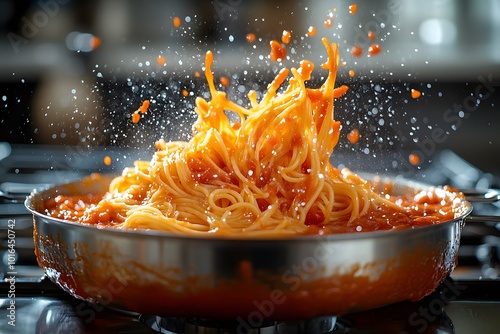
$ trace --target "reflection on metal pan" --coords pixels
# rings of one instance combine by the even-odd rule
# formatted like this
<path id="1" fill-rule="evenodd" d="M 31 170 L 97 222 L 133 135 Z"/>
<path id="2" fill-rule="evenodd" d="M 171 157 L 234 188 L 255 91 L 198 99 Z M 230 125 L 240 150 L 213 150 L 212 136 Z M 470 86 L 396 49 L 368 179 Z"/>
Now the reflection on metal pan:
<path id="1" fill-rule="evenodd" d="M 462 226 L 473 207 L 464 201 L 464 214 L 454 220 L 421 228 L 402 230 L 299 237 L 288 239 L 241 239 L 182 236 L 163 232 L 101 228 L 56 219 L 43 215 L 43 202 L 59 194 L 72 195 L 105 192 L 112 177 L 88 178 L 84 180 L 33 193 L 26 201 L 26 206 L 34 214 L 34 236 L 37 259 L 49 278 L 70 294 L 83 300 L 140 313 L 165 316 L 200 317 L 218 319 L 263 319 L 284 320 L 301 319 L 324 315 L 335 315 L 377 307 L 405 300 L 418 300 L 432 292 L 455 268 Z M 415 193 L 415 187 L 427 187 L 423 184 L 395 177 L 392 181 L 399 193 Z"/>

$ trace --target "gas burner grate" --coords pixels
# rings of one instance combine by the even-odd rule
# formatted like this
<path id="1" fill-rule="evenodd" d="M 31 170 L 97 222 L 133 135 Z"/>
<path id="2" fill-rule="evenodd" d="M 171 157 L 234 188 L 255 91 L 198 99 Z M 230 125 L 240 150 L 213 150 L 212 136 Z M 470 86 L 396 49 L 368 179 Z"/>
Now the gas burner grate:
<path id="1" fill-rule="evenodd" d="M 140 320 L 157 332 L 168 334 L 227 334 L 231 333 L 248 334 L 323 334 L 334 333 L 337 317 L 333 316 L 323 317 L 300 321 L 269 321 L 265 322 L 259 321 L 259 327 L 252 327 L 247 321 L 240 319 L 233 321 L 218 321 L 209 319 L 191 318 L 166 318 L 154 316 L 140 316 Z"/>

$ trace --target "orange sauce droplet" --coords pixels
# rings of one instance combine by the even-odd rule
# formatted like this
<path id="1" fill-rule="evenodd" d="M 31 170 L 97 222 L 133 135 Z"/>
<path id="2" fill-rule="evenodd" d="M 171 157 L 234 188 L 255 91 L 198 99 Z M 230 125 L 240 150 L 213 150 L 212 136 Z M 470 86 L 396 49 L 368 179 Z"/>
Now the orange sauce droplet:
<path id="1" fill-rule="evenodd" d="M 99 37 L 95 36 L 93 36 L 92 39 L 92 49 L 94 50 L 98 48 L 101 44 L 101 39 Z"/>
<path id="2" fill-rule="evenodd" d="M 281 41 L 285 44 L 286 44 L 290 43 L 291 39 L 291 32 L 287 30 L 283 30 L 281 38 Z"/>
<path id="3" fill-rule="evenodd" d="M 107 156 L 104 157 L 103 161 L 106 166 L 107 166 L 111 165 L 112 161 L 111 157 L 107 155 Z"/>
<path id="4" fill-rule="evenodd" d="M 139 113 L 138 112 L 134 112 L 132 115 L 132 123 L 137 124 L 140 120 L 141 117 Z"/>
<path id="5" fill-rule="evenodd" d="M 185 97 L 187 97 L 189 93 L 186 89 L 183 89 L 182 91 L 182 95 Z"/>
<path id="6" fill-rule="evenodd" d="M 225 76 L 221 76 L 220 78 L 220 82 L 222 86 L 227 87 L 229 84 L 229 79 Z"/>
<path id="7" fill-rule="evenodd" d="M 415 89 L 411 89 L 411 95 L 413 99 L 417 99 L 421 97 L 421 93 L 420 91 Z"/>
<path id="8" fill-rule="evenodd" d="M 347 85 L 343 85 L 334 89 L 334 98 L 338 98 L 342 96 L 348 91 L 349 87 Z"/>
<path id="9" fill-rule="evenodd" d="M 357 129 L 353 129 L 347 134 L 347 138 L 351 144 L 354 144 L 358 142 L 359 140 L 359 130 Z"/>
<path id="10" fill-rule="evenodd" d="M 179 28 L 181 24 L 181 20 L 180 18 L 176 16 L 176 17 L 173 18 L 173 23 L 174 27 Z"/>
<path id="11" fill-rule="evenodd" d="M 354 77 L 355 75 L 355 71 L 353 70 L 349 70 L 349 75 L 350 77 Z"/>
<path id="12" fill-rule="evenodd" d="M 314 26 L 310 26 L 308 29 L 308 32 L 309 36 L 315 36 L 317 32 L 316 28 Z"/>
<path id="13" fill-rule="evenodd" d="M 164 66 L 166 63 L 166 59 L 163 55 L 159 55 L 156 60 L 157 60 L 157 64 L 161 66 Z"/>
<path id="14" fill-rule="evenodd" d="M 285 59 L 286 55 L 286 50 L 285 46 L 274 40 L 273 39 L 270 43 L 271 47 L 271 55 L 270 53 L 271 60 L 276 61 L 282 61 Z"/>
<path id="15" fill-rule="evenodd" d="M 195 75 L 196 78 L 199 78 L 201 75 L 199 71 L 196 71 L 194 75 Z"/>
<path id="16" fill-rule="evenodd" d="M 368 37 L 371 41 L 372 40 L 375 38 L 375 33 L 373 31 L 369 31 L 368 33 Z"/>
<path id="17" fill-rule="evenodd" d="M 331 28 L 333 24 L 333 19 L 330 17 L 328 17 L 324 22 L 324 26 L 327 28 Z"/>
<path id="18" fill-rule="evenodd" d="M 255 41 L 256 39 L 256 35 L 253 33 L 248 33 L 246 36 L 246 38 L 247 42 L 251 43 Z"/>
<path id="19" fill-rule="evenodd" d="M 379 44 L 375 43 L 376 44 L 373 44 L 368 48 L 368 52 L 370 56 L 373 56 L 379 54 L 381 52 L 381 48 Z"/>
<path id="20" fill-rule="evenodd" d="M 353 4 L 349 6 L 349 13 L 352 14 L 356 14 L 357 10 L 357 4 Z"/>
<path id="21" fill-rule="evenodd" d="M 144 100 L 142 104 L 138 110 L 139 112 L 144 114 L 145 113 L 148 111 L 150 105 L 150 101 L 148 100 Z"/>
<path id="22" fill-rule="evenodd" d="M 363 53 L 361 47 L 357 45 L 356 45 L 352 47 L 351 51 L 352 55 L 356 57 L 360 57 L 362 54 Z"/>
<path id="23" fill-rule="evenodd" d="M 418 165 L 419 163 L 420 165 L 420 158 L 418 154 L 413 153 L 409 155 L 409 160 L 410 164 L 412 164 L 414 166 Z"/>

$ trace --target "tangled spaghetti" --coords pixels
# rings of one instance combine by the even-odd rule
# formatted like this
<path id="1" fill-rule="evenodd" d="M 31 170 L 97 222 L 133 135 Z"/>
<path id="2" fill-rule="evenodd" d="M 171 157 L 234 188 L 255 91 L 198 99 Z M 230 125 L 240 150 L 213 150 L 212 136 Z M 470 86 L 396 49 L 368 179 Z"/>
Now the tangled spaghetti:
<path id="1" fill-rule="evenodd" d="M 310 79 L 314 65 L 306 60 L 302 62 L 300 68 L 283 69 L 268 87 L 266 93 L 258 103 L 255 90 L 249 93 L 250 108 L 245 108 L 227 99 L 226 94 L 216 89 L 211 68 L 214 56 L 209 51 L 206 55 L 206 76 L 212 98 L 208 102 L 200 97 L 196 101 L 197 120 L 194 125 L 194 135 L 189 142 L 158 142 L 159 149 L 150 162 L 137 161 L 134 167 L 125 169 L 122 175 L 112 181 L 107 195 L 96 204 L 88 205 L 78 218 L 79 222 L 126 228 L 150 229 L 201 235 L 209 233 L 227 236 L 280 236 L 317 233 L 325 229 L 331 233 L 354 225 L 364 217 L 373 218 L 373 213 L 382 210 L 403 215 L 407 210 L 390 199 L 374 192 L 369 183 L 352 173 L 334 168 L 329 159 L 339 139 L 341 123 L 334 118 L 334 99 L 346 92 L 346 86 L 334 88 L 339 60 L 337 45 L 322 39 L 329 59 L 321 66 L 329 72 L 325 81 L 318 89 L 306 88 L 305 81 Z M 231 122 L 227 112 L 239 116 L 239 122 Z M 288 78 L 288 87 L 281 92 L 277 91 Z"/>

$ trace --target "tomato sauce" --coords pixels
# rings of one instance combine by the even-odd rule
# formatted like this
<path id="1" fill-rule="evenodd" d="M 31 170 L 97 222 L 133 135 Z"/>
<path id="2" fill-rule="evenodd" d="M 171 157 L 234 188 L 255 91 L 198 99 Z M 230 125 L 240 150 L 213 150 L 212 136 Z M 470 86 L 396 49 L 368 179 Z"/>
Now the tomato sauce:
<path id="1" fill-rule="evenodd" d="M 252 43 L 256 40 L 256 35 L 253 33 L 248 33 L 246 36 L 246 38 L 247 42 Z"/>
<path id="2" fill-rule="evenodd" d="M 363 52 L 360 46 L 356 45 L 352 47 L 351 51 L 352 55 L 356 57 L 360 57 L 363 53 Z"/>
<path id="3" fill-rule="evenodd" d="M 314 26 L 310 26 L 307 31 L 309 36 L 313 37 L 314 36 L 316 35 L 317 31 L 317 30 Z"/>
<path id="4" fill-rule="evenodd" d="M 371 45 L 370 45 L 368 49 L 368 52 L 370 56 L 373 56 L 379 54 L 381 51 L 381 46 L 379 44 L 375 43 Z"/>
<path id="5" fill-rule="evenodd" d="M 281 41 L 285 44 L 289 44 L 291 40 L 292 35 L 290 31 L 286 30 L 283 30 L 281 38 Z"/>
<path id="6" fill-rule="evenodd" d="M 347 134 L 347 138 L 351 144 L 354 144 L 358 142 L 360 137 L 359 130 L 357 129 L 353 129 Z"/>
<path id="7" fill-rule="evenodd" d="M 370 232 L 384 230 L 400 230 L 426 226 L 436 224 L 455 219 L 461 214 L 464 208 L 461 204 L 464 199 L 463 195 L 446 186 L 441 189 L 423 190 L 412 196 L 387 196 L 388 199 L 404 209 L 399 211 L 387 206 L 375 207 L 352 222 L 342 221 L 337 221 L 326 224 L 321 223 L 325 220 L 324 213 L 315 206 L 307 213 L 307 219 L 305 223 L 308 227 L 305 235 L 322 235 L 344 233 Z M 52 217 L 88 224 L 96 224 L 102 227 L 112 227 L 117 225 L 117 214 L 111 205 L 106 209 L 105 202 L 101 204 L 99 210 L 86 210 L 93 207 L 102 199 L 103 195 L 94 196 L 90 195 L 74 196 L 66 196 L 60 195 L 45 202 L 45 213 Z M 291 192 L 297 196 L 292 204 L 283 208 L 284 211 L 305 200 L 315 189 L 309 185 L 310 181 L 309 179 L 296 186 L 296 190 Z M 192 165 L 195 160 L 191 160 L 190 167 L 198 172 L 193 174 L 197 181 L 204 182 L 213 178 L 213 174 L 217 172 L 204 165 Z M 259 178 L 258 186 L 270 185 L 270 176 L 274 171 L 265 168 Z M 220 179 L 231 182 L 231 174 L 220 175 Z M 268 202 L 258 205 L 263 212 L 267 208 Z M 390 186 L 386 186 L 385 191 L 390 191 Z M 302 189 L 309 189 L 307 192 Z"/>
<path id="8" fill-rule="evenodd" d="M 333 18 L 329 17 L 324 21 L 324 24 L 325 28 L 331 28 L 333 24 Z"/>
<path id="9" fill-rule="evenodd" d="M 270 59 L 274 61 L 284 61 L 287 53 L 285 46 L 274 40 L 273 39 L 270 43 L 271 49 L 270 55 Z"/>
<path id="10" fill-rule="evenodd" d="M 455 255 L 446 253 L 450 245 L 426 245 L 398 255 L 398 261 L 370 262 L 364 265 L 355 265 L 341 273 L 335 272 L 318 279 L 311 279 L 312 271 L 283 268 L 255 270 L 249 260 L 242 260 L 234 269 L 237 273 L 233 278 L 226 278 L 218 272 L 201 275 L 191 274 L 176 267 L 165 267 L 146 263 L 148 259 L 125 260 L 110 244 L 95 244 L 90 248 L 85 242 L 69 245 L 61 238 L 43 235 L 35 228 L 35 251 L 40 265 L 57 284 L 72 295 L 89 302 L 126 309 L 144 314 L 163 316 L 203 317 L 215 319 L 242 319 L 246 322 L 247 317 L 258 316 L 264 319 L 287 320 L 311 318 L 322 315 L 338 315 L 382 306 L 405 300 L 416 301 L 431 293 L 455 266 Z M 369 277 L 361 272 L 381 272 L 375 277 Z M 318 267 L 316 273 L 320 273 L 323 269 Z"/>

